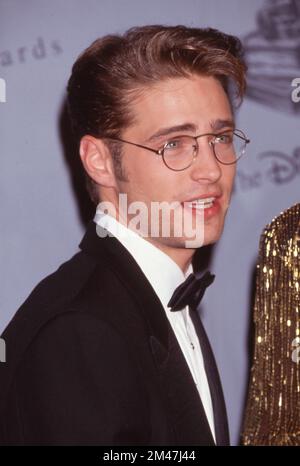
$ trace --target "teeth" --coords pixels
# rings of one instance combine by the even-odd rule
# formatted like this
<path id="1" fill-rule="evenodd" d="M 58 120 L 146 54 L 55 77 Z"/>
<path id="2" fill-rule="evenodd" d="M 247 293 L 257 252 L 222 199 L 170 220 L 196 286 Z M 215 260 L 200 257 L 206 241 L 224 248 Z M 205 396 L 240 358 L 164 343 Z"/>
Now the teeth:
<path id="1" fill-rule="evenodd" d="M 194 201 L 189 202 L 186 204 L 190 207 L 198 209 L 203 209 L 212 207 L 213 203 L 215 199 L 214 197 L 209 197 L 211 198 L 198 199 Z"/>

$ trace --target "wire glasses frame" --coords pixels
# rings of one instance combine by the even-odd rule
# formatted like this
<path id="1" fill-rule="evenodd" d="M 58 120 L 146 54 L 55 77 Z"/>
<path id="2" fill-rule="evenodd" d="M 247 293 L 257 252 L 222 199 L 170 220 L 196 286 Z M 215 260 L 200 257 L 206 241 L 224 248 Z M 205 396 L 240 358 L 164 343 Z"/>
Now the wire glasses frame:
<path id="1" fill-rule="evenodd" d="M 245 154 L 247 144 L 251 142 L 242 131 L 236 128 L 235 130 L 227 131 L 218 134 L 212 133 L 207 133 L 196 136 L 185 135 L 177 136 L 168 140 L 161 149 L 155 149 L 136 143 L 119 138 L 108 137 L 109 139 L 125 143 L 148 150 L 162 157 L 164 164 L 170 169 L 174 171 L 182 171 L 190 167 L 196 158 L 199 152 L 199 146 L 197 140 L 201 137 L 207 136 L 213 138 L 207 143 L 212 147 L 215 158 L 223 165 L 230 165 L 234 164 Z M 183 162 L 183 155 L 186 156 L 187 163 L 182 168 L 174 168 L 175 164 Z M 228 157 L 231 156 L 235 160 L 229 160 Z M 235 149 L 234 145 L 238 145 L 238 150 Z"/>

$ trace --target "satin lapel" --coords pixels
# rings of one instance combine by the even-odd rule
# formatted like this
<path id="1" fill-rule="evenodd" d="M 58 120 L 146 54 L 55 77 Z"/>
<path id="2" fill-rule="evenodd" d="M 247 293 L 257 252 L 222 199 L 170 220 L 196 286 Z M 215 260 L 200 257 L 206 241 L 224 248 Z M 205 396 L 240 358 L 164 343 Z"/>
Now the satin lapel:
<path id="1" fill-rule="evenodd" d="M 86 235 L 80 244 L 80 248 L 88 254 L 96 255 L 111 268 L 112 268 L 137 303 L 137 307 L 142 314 L 148 328 L 149 343 L 162 384 L 166 407 L 174 433 L 174 440 L 176 445 L 214 445 L 213 439 L 205 413 L 196 387 L 182 352 L 162 306 L 156 294 L 150 284 L 133 258 L 117 239 L 113 237 L 100 238 L 96 232 L 95 222 L 90 222 Z"/>
<path id="2" fill-rule="evenodd" d="M 199 315 L 198 315 L 197 311 L 190 310 L 189 313 L 195 327 L 200 343 L 204 361 L 205 368 L 211 393 L 213 407 L 216 439 L 217 445 L 222 446 L 229 445 L 229 438 L 228 425 L 225 401 L 222 388 L 219 374 L 216 363 L 211 346 L 204 328 Z"/>

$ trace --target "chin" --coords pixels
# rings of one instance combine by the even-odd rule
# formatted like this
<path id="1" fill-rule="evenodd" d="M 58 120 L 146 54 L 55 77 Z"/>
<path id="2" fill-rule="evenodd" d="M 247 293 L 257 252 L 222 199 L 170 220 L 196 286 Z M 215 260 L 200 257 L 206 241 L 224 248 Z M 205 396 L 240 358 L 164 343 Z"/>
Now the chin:
<path id="1" fill-rule="evenodd" d="M 222 234 L 223 230 L 223 224 L 222 226 L 218 228 L 213 230 L 214 231 L 209 231 L 209 229 L 208 228 L 205 232 L 203 246 L 210 245 L 216 243 L 220 238 Z"/>
<path id="2" fill-rule="evenodd" d="M 215 243 L 219 240 L 223 230 L 224 222 L 213 222 L 216 224 L 206 224 L 204 230 L 198 236 L 194 236 L 188 237 L 189 236 L 177 237 L 173 236 L 167 237 L 152 238 L 152 243 L 160 243 L 160 245 L 170 248 L 179 249 L 192 249 L 196 250 L 204 246 L 207 246 Z"/>

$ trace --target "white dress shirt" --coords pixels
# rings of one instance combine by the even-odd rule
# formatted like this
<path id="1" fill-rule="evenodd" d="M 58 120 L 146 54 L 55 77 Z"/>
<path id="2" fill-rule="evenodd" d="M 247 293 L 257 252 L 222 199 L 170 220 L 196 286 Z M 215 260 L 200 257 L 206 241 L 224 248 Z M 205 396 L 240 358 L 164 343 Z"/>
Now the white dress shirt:
<path id="1" fill-rule="evenodd" d="M 198 338 L 192 321 L 189 315 L 187 306 L 181 311 L 171 311 L 168 307 L 168 303 L 174 291 L 185 279 L 192 271 L 192 266 L 190 265 L 185 276 L 178 265 L 166 254 L 151 243 L 130 229 L 124 226 L 111 216 L 97 209 L 94 221 L 100 226 L 109 231 L 112 235 L 118 239 L 121 243 L 133 257 L 150 283 L 161 302 L 171 326 L 185 358 L 199 393 L 209 424 L 214 439 L 215 441 L 215 433 L 213 411 L 209 386 L 204 366 L 203 357 Z"/>

